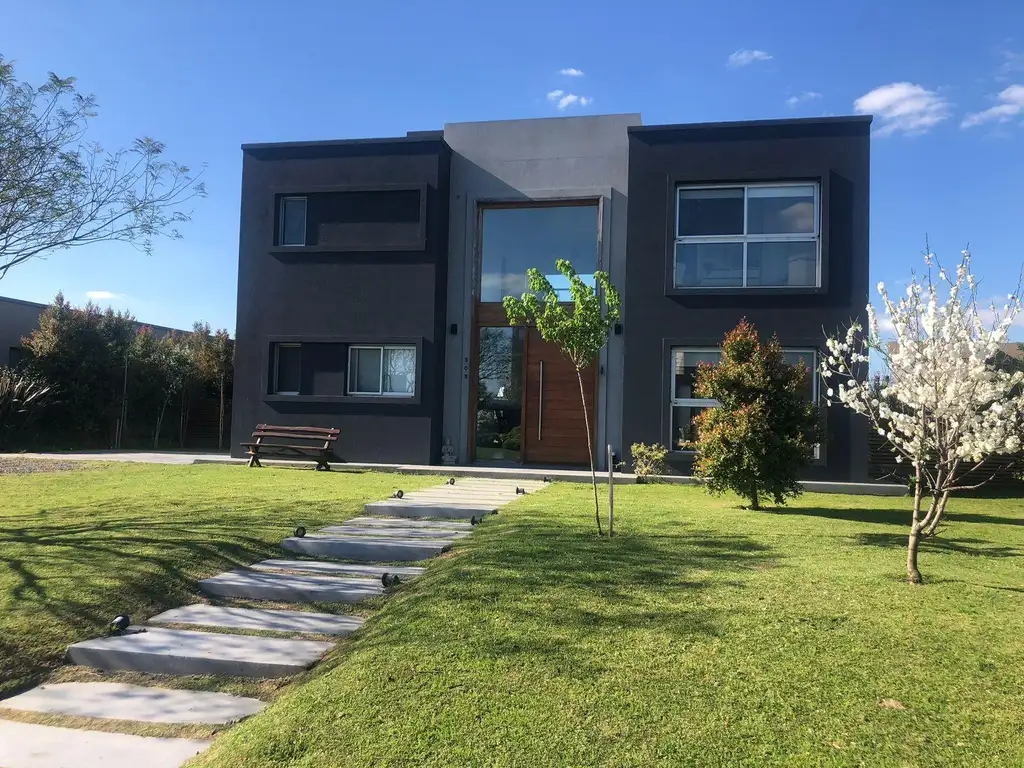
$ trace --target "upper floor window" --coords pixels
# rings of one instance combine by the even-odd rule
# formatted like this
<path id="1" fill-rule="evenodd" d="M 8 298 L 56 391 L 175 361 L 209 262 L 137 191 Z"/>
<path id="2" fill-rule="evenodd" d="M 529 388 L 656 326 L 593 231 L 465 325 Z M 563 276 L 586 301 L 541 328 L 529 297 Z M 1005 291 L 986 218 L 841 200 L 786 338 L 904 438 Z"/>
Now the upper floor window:
<path id="1" fill-rule="evenodd" d="M 776 287 L 820 287 L 820 197 L 818 185 L 809 183 L 774 183 L 721 186 L 684 186 L 677 190 L 677 202 L 674 265 L 674 287 L 679 288 L 718 289 Z"/>
<path id="2" fill-rule="evenodd" d="M 279 205 L 279 215 L 278 244 L 282 246 L 306 246 L 307 214 L 307 201 L 305 197 L 281 197 Z"/>

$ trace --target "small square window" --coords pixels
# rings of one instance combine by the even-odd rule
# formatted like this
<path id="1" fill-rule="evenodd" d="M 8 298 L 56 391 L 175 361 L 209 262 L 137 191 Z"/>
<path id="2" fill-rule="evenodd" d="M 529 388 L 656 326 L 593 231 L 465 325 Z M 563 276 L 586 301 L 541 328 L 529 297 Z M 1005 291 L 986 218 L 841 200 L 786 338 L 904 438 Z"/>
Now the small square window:
<path id="1" fill-rule="evenodd" d="M 307 202 L 305 197 L 283 197 L 280 201 L 279 246 L 306 246 L 306 214 Z"/>
<path id="2" fill-rule="evenodd" d="M 301 378 L 301 346 L 297 344 L 275 344 L 274 382 L 273 393 L 280 395 L 296 395 L 300 394 Z"/>

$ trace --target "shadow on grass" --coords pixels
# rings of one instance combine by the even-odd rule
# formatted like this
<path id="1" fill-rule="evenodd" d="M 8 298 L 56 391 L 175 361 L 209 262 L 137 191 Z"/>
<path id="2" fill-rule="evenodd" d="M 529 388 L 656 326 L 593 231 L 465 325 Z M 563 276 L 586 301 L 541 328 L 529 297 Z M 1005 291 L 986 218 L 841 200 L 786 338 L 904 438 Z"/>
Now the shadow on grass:
<path id="1" fill-rule="evenodd" d="M 990 542 L 971 538 L 961 538 L 954 540 L 935 537 L 922 540 L 920 547 L 922 551 L 948 552 L 997 558 L 1024 557 L 1024 549 L 1008 546 L 992 546 Z M 859 533 L 855 538 L 859 545 L 889 548 L 907 548 L 907 534 Z"/>
<path id="2" fill-rule="evenodd" d="M 719 635 L 719 610 L 701 595 L 725 582 L 740 588 L 770 565 L 774 550 L 745 536 L 698 532 L 674 535 L 625 535 L 609 540 L 592 533 L 552 526 L 548 519 L 535 518 L 513 530 L 479 531 L 470 547 L 457 554 L 446 567 L 434 567 L 418 580 L 415 592 L 394 595 L 387 613 L 367 634 L 356 641 L 360 649 L 376 649 L 387 655 L 400 646 L 441 649 L 453 642 L 477 657 L 533 665 L 541 658 L 553 673 L 592 679 L 601 672 L 605 649 L 594 649 L 595 636 L 622 638 L 635 630 L 638 638 L 677 641 L 692 637 Z M 341 657 L 329 660 L 328 667 L 342 663 Z"/>
<path id="3" fill-rule="evenodd" d="M 771 510 L 770 514 L 806 516 L 865 523 L 909 527 L 911 516 L 911 508 L 867 508 L 815 507 L 779 507 Z M 983 513 L 954 513 L 946 513 L 944 520 L 952 522 L 1020 526 L 1024 525 L 1024 516 L 1016 517 Z"/>

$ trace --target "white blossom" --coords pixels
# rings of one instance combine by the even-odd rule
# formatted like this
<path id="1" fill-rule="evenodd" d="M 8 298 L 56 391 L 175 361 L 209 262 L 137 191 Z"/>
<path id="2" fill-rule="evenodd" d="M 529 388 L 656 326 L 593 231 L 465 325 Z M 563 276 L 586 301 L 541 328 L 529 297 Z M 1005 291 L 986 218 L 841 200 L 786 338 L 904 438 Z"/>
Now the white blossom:
<path id="1" fill-rule="evenodd" d="M 955 476 L 992 453 L 1013 453 L 1021 449 L 1021 415 L 1024 411 L 1024 374 L 1000 370 L 992 362 L 1022 306 L 1017 293 L 1010 293 L 1002 309 L 979 310 L 977 282 L 970 271 L 970 254 L 965 251 L 954 278 L 941 267 L 934 282 L 930 271 L 909 281 L 905 297 L 894 299 L 881 281 L 877 286 L 896 343 L 892 348 L 881 336 L 875 309 L 868 311 L 868 328 L 855 324 L 825 343 L 828 354 L 822 362 L 822 376 L 840 375 L 840 386 L 826 391 L 828 398 L 868 417 L 876 431 L 888 440 L 894 452 L 934 478 L 942 477 L 953 484 Z M 862 370 L 872 350 L 888 364 L 887 379 L 878 389 L 855 371 Z M 929 253 L 925 260 L 930 265 L 935 257 Z"/>

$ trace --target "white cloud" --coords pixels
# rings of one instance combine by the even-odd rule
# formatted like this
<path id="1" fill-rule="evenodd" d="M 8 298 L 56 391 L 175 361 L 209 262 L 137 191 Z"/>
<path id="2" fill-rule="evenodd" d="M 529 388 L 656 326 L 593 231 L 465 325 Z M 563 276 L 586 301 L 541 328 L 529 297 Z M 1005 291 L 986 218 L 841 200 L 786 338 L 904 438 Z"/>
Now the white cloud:
<path id="1" fill-rule="evenodd" d="M 1001 52 L 1003 58 L 1003 62 L 999 68 L 997 79 L 1007 80 L 1010 74 L 1024 71 L 1024 53 L 1021 53 L 1005 50 Z"/>
<path id="2" fill-rule="evenodd" d="M 583 77 L 585 73 L 581 70 L 576 68 L 564 68 L 559 71 L 559 74 L 566 76 L 573 77 Z"/>
<path id="3" fill-rule="evenodd" d="M 801 103 L 823 98 L 822 93 L 811 91 L 807 91 L 800 94 L 792 96 L 786 100 L 786 104 L 790 107 L 794 107 Z"/>
<path id="4" fill-rule="evenodd" d="M 555 102 L 558 110 L 563 111 L 574 105 L 585 107 L 593 103 L 593 97 L 582 96 L 572 93 L 567 93 L 563 90 L 557 89 L 547 93 L 547 100 Z"/>
<path id="5" fill-rule="evenodd" d="M 1005 123 L 1014 119 L 1024 112 L 1024 85 L 1015 84 L 1008 87 L 998 94 L 998 98 L 1002 103 L 979 112 L 966 115 L 961 124 L 961 128 L 969 128 L 989 122 Z"/>
<path id="6" fill-rule="evenodd" d="M 754 62 L 771 60 L 773 56 L 766 52 L 761 50 L 739 49 L 729 56 L 727 62 L 727 66 L 731 68 L 736 68 L 746 66 Z"/>
<path id="7" fill-rule="evenodd" d="M 906 82 L 894 82 L 874 89 L 854 101 L 854 111 L 863 114 L 873 114 L 880 118 L 881 124 L 874 133 L 880 137 L 891 135 L 898 132 L 914 135 L 925 133 L 936 125 L 949 118 L 951 111 L 951 105 L 944 97 L 919 85 Z"/>
<path id="8" fill-rule="evenodd" d="M 104 290 L 94 290 L 86 292 L 86 296 L 89 300 L 98 301 L 123 300 L 128 298 L 126 295 Z"/>

